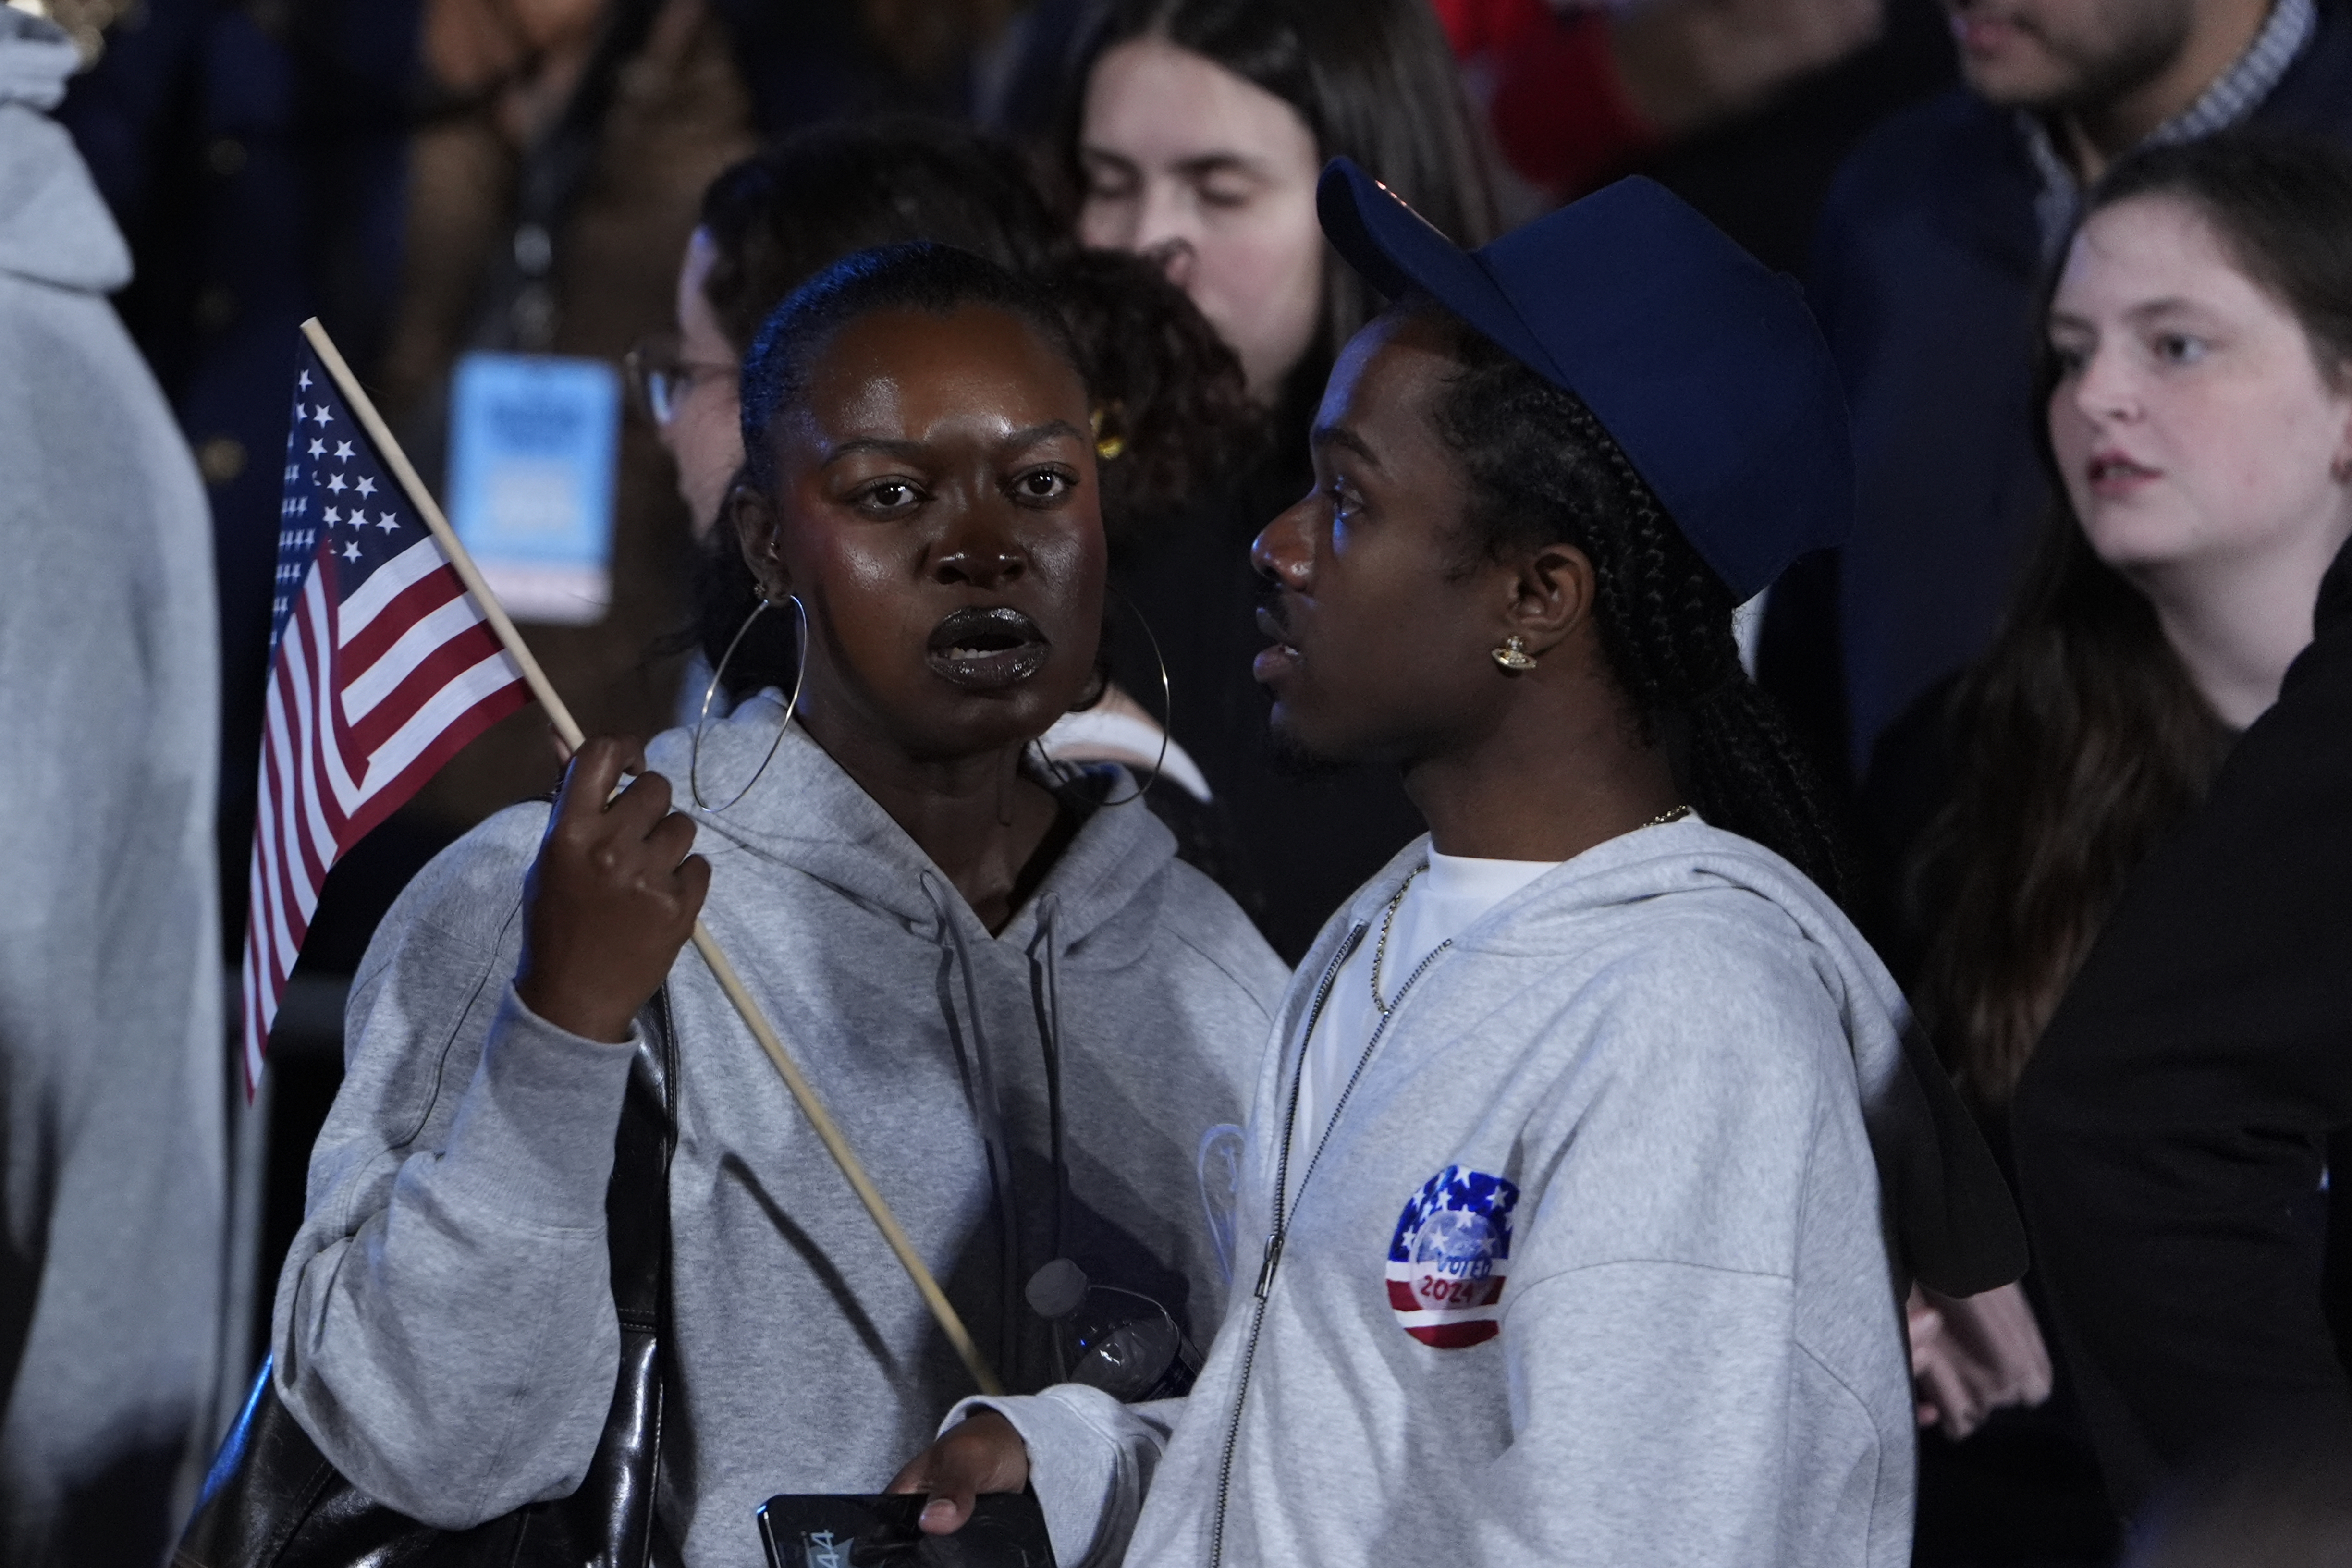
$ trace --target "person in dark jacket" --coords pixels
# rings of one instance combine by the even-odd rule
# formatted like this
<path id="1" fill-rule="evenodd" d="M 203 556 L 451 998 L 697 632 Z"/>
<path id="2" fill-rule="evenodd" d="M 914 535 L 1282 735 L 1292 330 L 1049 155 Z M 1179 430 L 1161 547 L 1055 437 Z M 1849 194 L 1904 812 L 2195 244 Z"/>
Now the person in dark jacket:
<path id="1" fill-rule="evenodd" d="M 2074 220 L 2082 187 L 2137 144 L 2191 140 L 2239 123 L 2352 141 L 2352 4 L 2323 0 L 1948 0 L 1968 85 L 1892 119 L 1853 153 L 1837 180 L 1817 237 L 1811 294 L 1846 383 L 1856 434 L 1858 510 L 1853 534 L 1836 554 L 1803 564 L 1777 585 L 1764 640 L 1762 678 L 1859 773 L 1879 733 L 1933 686 L 1985 651 L 2047 500 L 2032 439 L 2031 363 L 2037 283 Z"/>
<path id="2" fill-rule="evenodd" d="M 2057 504 L 1990 650 L 1880 739 L 1864 804 L 1903 868 L 1893 931 L 1874 933 L 1996 1148 L 2007 1148 L 2011 1100 L 2045 1026 L 2134 868 L 2198 805 L 2238 736 L 2276 700 L 2283 675 L 2311 637 L 2314 596 L 2352 522 L 2352 154 L 2330 143 L 2233 132 L 2134 153 L 2098 185 L 2052 295 L 2037 395 Z M 1924 1411 L 1947 1438 L 1922 1445 L 1921 1562 L 2112 1562 L 2114 1520 L 2071 1377 L 2045 1407 L 2001 1415 L 1973 1436 L 1985 1415 L 2053 1384 L 2036 1316 L 2050 1325 L 2050 1304 L 2037 1276 L 2000 1316 L 1991 1298 L 1934 1306 L 1942 1333 L 1913 1336 Z"/>
<path id="3" fill-rule="evenodd" d="M 2031 1234 L 2115 1496 L 2130 1511 L 2171 1475 L 2246 1439 L 2352 1440 L 2352 1385 L 2344 1348 L 2352 1319 L 2352 1276 L 2343 1264 L 2352 1230 L 2343 1172 L 2352 1148 L 2352 547 L 2329 570 L 2317 601 L 2315 639 L 2289 669 L 2277 703 L 2238 742 L 2203 806 L 2137 871 L 2051 1024 L 2018 1089 L 2011 1125 Z"/>
<path id="4" fill-rule="evenodd" d="M 2011 1110 L 2015 1153 L 2033 1246 L 2115 1500 L 2133 1512 L 2177 1474 L 2251 1443 L 2352 1441 L 2352 1383 L 2345 1356 L 2352 1314 L 2347 1164 L 2352 1154 L 2352 546 L 2346 547 L 2321 583 L 2312 642 L 2287 670 L 2277 702 L 2244 731 L 2202 805 L 2134 873 L 2025 1070 Z"/>

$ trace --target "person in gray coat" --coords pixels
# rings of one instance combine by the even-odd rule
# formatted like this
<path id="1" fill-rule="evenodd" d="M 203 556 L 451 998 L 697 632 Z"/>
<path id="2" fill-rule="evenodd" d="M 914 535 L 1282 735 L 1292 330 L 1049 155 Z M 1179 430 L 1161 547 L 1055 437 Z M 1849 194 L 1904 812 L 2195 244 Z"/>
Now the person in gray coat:
<path id="1" fill-rule="evenodd" d="M 50 119 L 78 58 L 63 30 L 16 9 L 0 8 L 0 794 L 11 805 L 0 839 L 0 1559 L 16 1568 L 157 1561 L 194 1489 L 188 1464 L 210 1441 L 223 1302 L 227 1048 L 223 1025 L 213 807 L 218 755 L 215 605 L 207 506 L 194 465 L 163 398 L 106 298 L 131 279 L 129 253 L 66 132 Z"/>
<path id="2" fill-rule="evenodd" d="M 1236 904 L 1185 864 L 1123 770 L 1056 776 L 1030 747 L 1096 681 L 1105 554 L 1087 396 L 1051 304 L 990 261 L 935 244 L 860 251 L 805 284 L 772 317 L 742 371 L 747 478 L 727 510 L 763 595 L 805 633 L 795 691 L 767 689 L 710 725 L 583 747 L 557 801 L 497 815 L 427 867 L 383 923 L 354 984 L 344 1084 L 312 1154 L 308 1211 L 281 1277 L 273 1337 L 278 1393 L 326 1456 L 368 1495 L 430 1524 L 463 1528 L 580 1485 L 612 1401 L 620 1338 L 607 1275 L 606 1186 L 639 1014 L 661 988 L 678 1059 L 659 1531 L 691 1568 L 758 1563 L 754 1509 L 776 1492 L 874 1492 L 971 1380 L 699 955 L 678 956 L 698 910 L 730 954 L 1007 1384 L 1034 1389 L 1073 1371 L 1034 1281 L 1095 1287 L 1201 1345 L 1222 1316 L 1225 1269 L 1196 1169 L 1231 1143 L 1286 973 Z M 1165 1389 L 1188 1380 L 1181 1354 L 1153 1373 Z"/>

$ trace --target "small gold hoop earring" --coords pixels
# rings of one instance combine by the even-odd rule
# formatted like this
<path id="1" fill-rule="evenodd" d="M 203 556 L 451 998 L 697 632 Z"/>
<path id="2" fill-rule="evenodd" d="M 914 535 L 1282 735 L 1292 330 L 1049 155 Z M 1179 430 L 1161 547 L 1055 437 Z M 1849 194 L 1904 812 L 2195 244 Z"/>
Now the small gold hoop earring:
<path id="1" fill-rule="evenodd" d="M 1491 650 L 1491 656 L 1498 666 L 1507 672 L 1517 673 L 1532 669 L 1537 667 L 1538 659 L 1527 651 L 1523 637 L 1516 634 L 1506 637 L 1502 645 Z"/>
<path id="2" fill-rule="evenodd" d="M 723 805 L 712 806 L 703 796 L 698 781 L 699 748 L 712 704 L 727 666 L 751 626 L 772 602 L 764 594 L 729 644 L 706 689 L 691 739 L 689 768 L 689 789 L 697 807 L 716 815 L 740 802 L 756 784 L 776 753 L 794 717 L 805 676 L 809 633 L 806 611 L 796 595 L 787 596 L 795 612 L 798 633 L 794 686 L 774 742 L 750 781 Z"/>

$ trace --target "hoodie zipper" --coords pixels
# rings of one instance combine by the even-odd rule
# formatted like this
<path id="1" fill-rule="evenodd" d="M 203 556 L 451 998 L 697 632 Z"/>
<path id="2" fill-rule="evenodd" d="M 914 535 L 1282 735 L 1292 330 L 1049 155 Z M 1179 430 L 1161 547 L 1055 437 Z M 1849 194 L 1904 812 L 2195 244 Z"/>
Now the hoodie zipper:
<path id="1" fill-rule="evenodd" d="M 1287 1100 L 1278 1152 L 1272 1226 L 1255 1287 L 1252 1324 L 1237 1378 L 1236 1390 L 1220 1466 L 1208 1568 L 1222 1568 L 1224 1528 L 1230 1501 L 1231 1479 L 1245 1400 L 1271 1290 L 1285 1242 L 1290 1210 L 1287 1174 L 1303 1078 L 1315 1031 L 1340 969 L 1358 946 L 1370 926 L 1366 921 L 1353 927 L 1324 972 L 1300 1041 L 1299 1055 Z M 1302 1198 L 1333 1129 L 1392 1019 L 1424 973 L 1452 943 L 1449 940 L 1432 951 L 1415 967 L 1377 1022 L 1353 1070 L 1330 1110 L 1301 1176 L 1298 1196 Z"/>

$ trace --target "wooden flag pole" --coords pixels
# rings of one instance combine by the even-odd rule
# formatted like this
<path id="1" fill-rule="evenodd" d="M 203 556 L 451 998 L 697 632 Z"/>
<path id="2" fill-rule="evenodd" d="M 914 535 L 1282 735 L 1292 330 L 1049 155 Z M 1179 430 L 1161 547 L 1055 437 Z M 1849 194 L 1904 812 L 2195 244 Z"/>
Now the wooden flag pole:
<path id="1" fill-rule="evenodd" d="M 857 1157 L 706 925 L 698 918 L 691 939 L 723 991 L 782 1078 L 984 1394 L 1000 1395 L 1005 1391 L 971 1334 Z M 570 752 L 576 752 L 585 738 L 422 480 L 318 320 L 314 317 L 300 324 L 305 335 L 411 502 L 415 505 Z"/>

